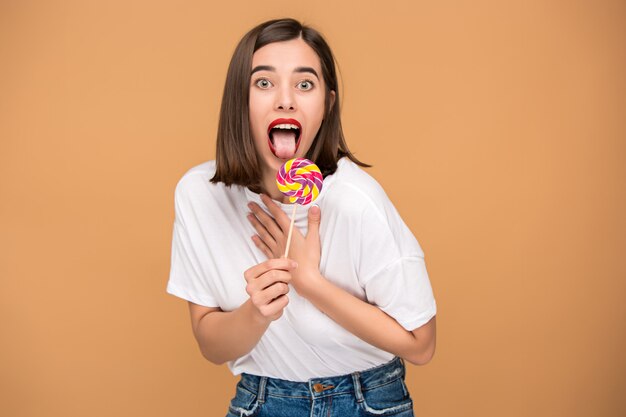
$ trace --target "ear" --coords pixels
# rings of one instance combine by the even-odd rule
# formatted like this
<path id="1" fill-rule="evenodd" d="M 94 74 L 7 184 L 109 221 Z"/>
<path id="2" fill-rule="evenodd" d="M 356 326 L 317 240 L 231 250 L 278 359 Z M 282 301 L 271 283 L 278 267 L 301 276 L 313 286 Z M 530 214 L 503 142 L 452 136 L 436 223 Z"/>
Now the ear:
<path id="1" fill-rule="evenodd" d="M 336 94 L 334 90 L 330 90 L 329 94 L 330 98 L 330 104 L 329 111 L 334 106 Z"/>

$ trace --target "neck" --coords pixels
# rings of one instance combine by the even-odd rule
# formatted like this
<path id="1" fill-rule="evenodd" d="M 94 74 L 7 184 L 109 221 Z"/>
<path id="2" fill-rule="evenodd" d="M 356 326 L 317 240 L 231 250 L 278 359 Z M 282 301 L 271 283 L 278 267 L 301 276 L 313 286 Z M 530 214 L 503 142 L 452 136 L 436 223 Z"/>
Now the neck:
<path id="1" fill-rule="evenodd" d="M 270 196 L 274 200 L 284 203 L 289 203 L 288 197 L 283 194 L 277 187 L 276 182 L 276 173 L 268 173 L 263 176 L 262 184 L 265 194 Z"/>

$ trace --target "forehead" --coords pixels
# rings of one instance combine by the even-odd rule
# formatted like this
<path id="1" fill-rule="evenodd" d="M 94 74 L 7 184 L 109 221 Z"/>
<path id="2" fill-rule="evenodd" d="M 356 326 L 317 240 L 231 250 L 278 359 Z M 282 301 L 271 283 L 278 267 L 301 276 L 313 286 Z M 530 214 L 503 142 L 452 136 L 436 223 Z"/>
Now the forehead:
<path id="1" fill-rule="evenodd" d="M 257 50 L 253 55 L 252 60 L 252 67 L 263 65 L 273 66 L 278 70 L 290 70 L 294 68 L 306 66 L 311 67 L 317 70 L 318 74 L 321 74 L 321 67 L 320 60 L 316 52 L 301 38 L 291 40 L 287 41 L 270 43 Z"/>

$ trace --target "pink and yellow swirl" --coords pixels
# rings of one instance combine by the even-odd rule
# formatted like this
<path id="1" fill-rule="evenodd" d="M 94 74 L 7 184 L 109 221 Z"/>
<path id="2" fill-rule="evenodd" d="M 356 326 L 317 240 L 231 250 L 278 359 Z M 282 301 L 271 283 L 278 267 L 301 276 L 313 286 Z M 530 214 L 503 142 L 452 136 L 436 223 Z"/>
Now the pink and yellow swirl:
<path id="1" fill-rule="evenodd" d="M 282 193 L 289 197 L 290 202 L 305 205 L 310 203 L 317 198 L 322 188 L 323 177 L 318 167 L 312 161 L 302 158 L 295 158 L 286 162 L 279 170 L 276 177 L 276 181 L 279 189 Z"/>

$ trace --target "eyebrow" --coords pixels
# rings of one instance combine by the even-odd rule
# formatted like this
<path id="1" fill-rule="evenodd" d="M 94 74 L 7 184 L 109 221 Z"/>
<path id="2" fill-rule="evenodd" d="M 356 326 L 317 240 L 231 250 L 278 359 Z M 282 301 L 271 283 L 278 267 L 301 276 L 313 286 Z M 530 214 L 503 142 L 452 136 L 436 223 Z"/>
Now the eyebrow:
<path id="1" fill-rule="evenodd" d="M 298 73 L 310 73 L 312 74 L 319 79 L 319 77 L 317 73 L 314 68 L 310 67 L 296 67 L 293 72 Z M 272 66 L 264 65 L 259 65 L 252 69 L 251 74 L 251 75 L 259 71 L 265 71 L 276 72 L 276 68 Z"/>

